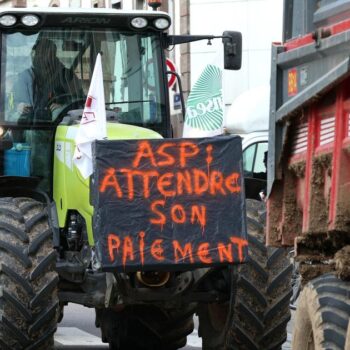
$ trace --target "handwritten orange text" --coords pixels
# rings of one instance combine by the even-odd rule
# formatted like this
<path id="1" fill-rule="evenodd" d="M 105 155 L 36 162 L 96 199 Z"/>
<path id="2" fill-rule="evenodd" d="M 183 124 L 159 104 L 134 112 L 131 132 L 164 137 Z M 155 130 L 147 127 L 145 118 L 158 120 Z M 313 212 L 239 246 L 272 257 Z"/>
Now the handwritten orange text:
<path id="1" fill-rule="evenodd" d="M 242 263 L 245 255 L 245 250 L 249 243 L 244 239 L 232 236 L 228 238 L 228 243 L 219 242 L 215 243 L 211 242 L 202 242 L 198 243 L 190 242 L 184 243 L 173 239 L 170 245 L 164 243 L 163 239 L 153 239 L 146 244 L 152 248 L 145 250 L 145 233 L 141 230 L 137 238 L 129 236 L 121 236 L 111 233 L 107 236 L 107 242 L 110 263 L 121 262 L 124 266 L 132 261 L 143 265 L 146 261 L 164 261 L 166 256 L 169 262 L 177 264 L 186 263 L 212 264 L 213 260 L 223 263 Z"/>

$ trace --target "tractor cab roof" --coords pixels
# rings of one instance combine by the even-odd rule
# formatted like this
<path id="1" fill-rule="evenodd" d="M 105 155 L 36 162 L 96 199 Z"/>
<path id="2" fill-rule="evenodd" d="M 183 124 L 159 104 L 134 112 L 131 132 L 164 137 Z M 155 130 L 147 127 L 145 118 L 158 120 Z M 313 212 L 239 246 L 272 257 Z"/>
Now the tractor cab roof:
<path id="1" fill-rule="evenodd" d="M 158 11 L 138 11 L 134 10 L 130 11 L 110 9 L 94 8 L 93 9 L 87 8 L 76 9 L 66 8 L 42 8 L 37 7 L 33 8 L 0 8 L 0 30 L 20 30 L 24 28 L 29 28 L 23 22 L 23 17 L 27 15 L 35 15 L 38 19 L 38 23 L 30 27 L 32 29 L 39 29 L 42 27 L 77 27 L 81 28 L 85 26 L 89 28 L 96 27 L 125 29 L 130 29 L 134 31 L 146 30 L 161 31 L 168 29 L 166 28 L 162 29 L 158 28 L 154 25 L 155 21 L 160 18 L 166 18 L 170 24 L 170 18 L 167 13 Z M 147 21 L 147 25 L 142 28 L 135 28 L 131 23 L 133 18 L 142 17 Z M 2 25 L 1 18 L 9 15 L 14 17 L 14 23 L 11 25 Z"/>

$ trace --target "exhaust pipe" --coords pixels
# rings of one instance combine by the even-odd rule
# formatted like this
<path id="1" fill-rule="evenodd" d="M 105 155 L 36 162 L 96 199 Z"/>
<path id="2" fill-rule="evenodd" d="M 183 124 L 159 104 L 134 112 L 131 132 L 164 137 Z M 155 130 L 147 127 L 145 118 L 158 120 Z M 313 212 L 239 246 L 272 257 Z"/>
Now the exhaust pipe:
<path id="1" fill-rule="evenodd" d="M 142 284 L 148 287 L 154 288 L 158 288 L 163 286 L 169 281 L 170 277 L 170 272 L 159 272 L 155 271 L 149 272 L 145 272 L 137 271 L 136 276 L 137 280 Z"/>

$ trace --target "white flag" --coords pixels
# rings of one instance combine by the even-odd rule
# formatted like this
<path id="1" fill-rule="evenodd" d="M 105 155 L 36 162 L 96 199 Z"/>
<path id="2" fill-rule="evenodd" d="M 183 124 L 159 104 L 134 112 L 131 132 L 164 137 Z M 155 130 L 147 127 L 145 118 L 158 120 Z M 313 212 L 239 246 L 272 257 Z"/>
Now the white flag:
<path id="1" fill-rule="evenodd" d="M 88 178 L 93 172 L 91 143 L 95 140 L 100 140 L 107 137 L 105 102 L 103 82 L 103 77 L 101 59 L 101 55 L 98 53 L 95 65 L 90 85 L 88 94 L 79 128 L 75 140 L 76 146 L 73 158 L 75 164 L 84 178 Z"/>
<path id="2" fill-rule="evenodd" d="M 183 133 L 183 137 L 205 137 L 219 135 L 223 133 L 224 119 L 224 105 L 222 83 L 222 69 L 219 64 L 207 64 L 191 91 L 187 101 L 186 113 Z"/>

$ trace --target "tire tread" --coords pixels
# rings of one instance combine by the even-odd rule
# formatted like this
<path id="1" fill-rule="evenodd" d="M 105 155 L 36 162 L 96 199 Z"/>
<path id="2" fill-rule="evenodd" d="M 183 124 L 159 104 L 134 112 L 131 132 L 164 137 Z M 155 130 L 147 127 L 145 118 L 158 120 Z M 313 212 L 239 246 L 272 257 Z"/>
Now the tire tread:
<path id="1" fill-rule="evenodd" d="M 290 318 L 289 301 L 292 295 L 291 282 L 292 267 L 283 248 L 270 248 L 265 246 L 264 240 L 265 210 L 264 203 L 247 199 L 248 231 L 250 261 L 248 271 L 244 264 L 238 268 L 238 273 L 236 303 L 240 305 L 244 302 L 246 309 L 238 308 L 233 320 L 230 338 L 225 349 L 253 350 L 280 349 L 287 337 L 286 327 Z M 254 314 L 255 322 L 251 321 Z M 262 269 L 265 274 L 259 274 Z"/>
<path id="2" fill-rule="evenodd" d="M 54 263 L 56 259 L 56 253 L 52 246 L 52 236 L 46 211 L 41 203 L 29 198 L 0 198 L 0 283 L 2 287 L 2 293 L 0 299 L 0 338 L 3 344 L 0 343 L 0 349 L 4 343 L 8 349 L 27 350 L 31 349 L 46 350 L 54 348 L 53 334 L 57 327 L 58 310 L 58 299 L 57 292 L 58 276 L 54 269 Z"/>
<path id="3" fill-rule="evenodd" d="M 317 349 L 324 350 L 331 349 L 333 350 L 344 349 L 350 316 L 350 301 L 348 296 L 350 295 L 350 282 L 338 279 L 334 273 L 329 273 L 320 276 L 308 283 L 304 288 L 300 296 L 296 315 L 296 319 L 303 320 L 303 322 L 311 325 L 313 334 L 317 334 L 314 338 L 317 342 L 315 345 Z M 305 326 L 301 326 L 294 329 L 293 339 L 293 343 L 299 345 L 305 342 L 305 334 L 304 330 Z"/>

